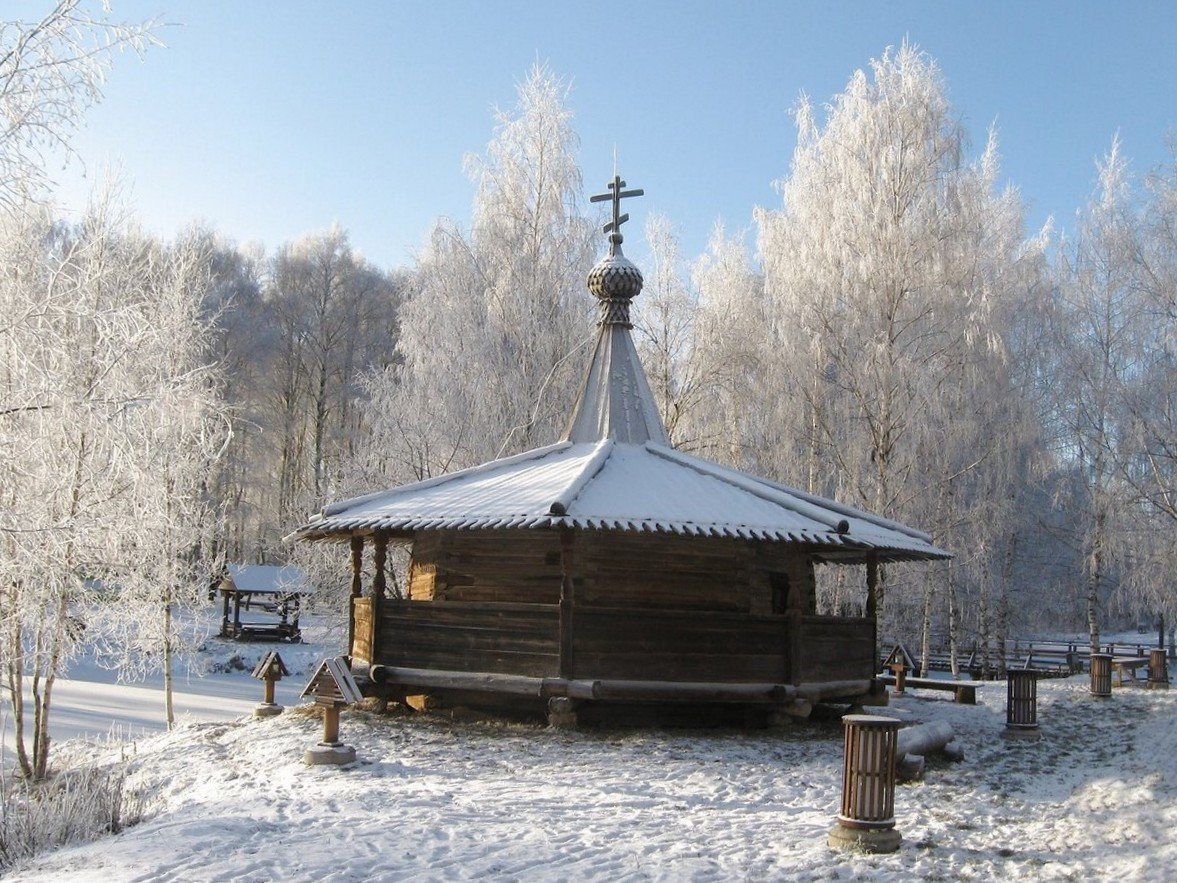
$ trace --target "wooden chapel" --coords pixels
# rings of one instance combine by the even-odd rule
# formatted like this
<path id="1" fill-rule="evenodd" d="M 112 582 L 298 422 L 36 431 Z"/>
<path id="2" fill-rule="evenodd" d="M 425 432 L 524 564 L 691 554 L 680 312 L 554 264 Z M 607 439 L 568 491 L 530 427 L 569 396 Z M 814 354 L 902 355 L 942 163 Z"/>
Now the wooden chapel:
<path id="1" fill-rule="evenodd" d="M 424 694 L 480 706 L 532 705 L 558 723 L 632 708 L 751 708 L 805 716 L 816 702 L 881 701 L 874 611 L 877 567 L 886 562 L 948 558 L 928 535 L 880 517 L 677 451 L 671 445 L 631 338 L 630 302 L 642 290 L 642 273 L 622 254 L 620 199 L 641 194 L 616 176 L 600 199 L 612 200 L 609 254 L 588 273 L 588 288 L 600 303 L 599 333 L 563 438 L 551 445 L 420 482 L 327 505 L 292 534 L 297 540 L 349 542 L 352 559 L 350 654 L 352 672 L 364 693 L 395 698 Z M 814 568 L 817 563 L 866 566 L 864 617 L 817 615 Z M 406 598 L 389 597 L 383 572 L 389 543 L 409 544 L 411 559 Z M 365 545 L 372 549 L 376 576 L 365 595 L 360 577 Z"/>

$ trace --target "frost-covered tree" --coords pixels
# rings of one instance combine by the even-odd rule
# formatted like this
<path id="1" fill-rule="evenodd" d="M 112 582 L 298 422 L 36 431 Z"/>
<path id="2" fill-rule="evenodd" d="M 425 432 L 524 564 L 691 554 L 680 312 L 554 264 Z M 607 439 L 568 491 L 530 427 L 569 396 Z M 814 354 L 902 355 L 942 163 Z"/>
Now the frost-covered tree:
<path id="1" fill-rule="evenodd" d="M 704 360 L 708 351 L 697 346 L 699 313 L 698 295 L 684 277 L 677 239 L 667 218 L 657 213 L 647 217 L 645 236 L 649 254 L 649 264 L 644 273 L 643 297 L 635 304 L 634 329 L 638 350 L 668 434 L 675 445 L 689 450 L 699 447 L 699 440 L 690 434 L 688 417 L 703 407 L 715 384 L 716 372 L 712 364 Z"/>
<path id="2" fill-rule="evenodd" d="M 484 156 L 469 158 L 466 165 L 476 185 L 472 227 L 468 235 L 446 221 L 438 222 L 417 262 L 402 319 L 398 353 L 403 361 L 370 378 L 372 445 L 359 456 L 351 474 L 376 483 L 421 478 L 550 441 L 562 423 L 582 367 L 577 357 L 590 340 L 590 303 L 584 292 L 584 279 L 593 259 L 594 227 L 581 211 L 581 176 L 574 157 L 577 141 L 566 104 L 568 88 L 545 67 L 537 65 L 518 86 L 518 103 L 512 111 L 498 113 L 496 132 Z"/>
<path id="3" fill-rule="evenodd" d="M 1011 294 L 1026 287 L 1018 265 L 1025 255 L 1018 197 L 996 192 L 996 157 L 993 142 L 976 162 L 966 160 L 966 135 L 952 113 L 939 69 L 927 55 L 906 44 L 872 62 L 869 72 L 859 71 L 827 108 L 823 123 L 805 98 L 797 107 L 798 143 L 789 177 L 782 182 L 783 208 L 757 214 L 770 340 L 765 354 L 768 383 L 778 392 L 776 473 L 803 478 L 812 491 L 843 497 L 879 513 L 928 526 L 947 543 L 976 497 L 965 478 L 994 453 L 987 409 L 1016 390 L 992 379 L 1006 376 L 1004 330 Z"/>
<path id="4" fill-rule="evenodd" d="M 713 379 L 707 401 L 710 406 L 687 415 L 688 435 L 697 440 L 697 446 L 710 457 L 753 472 L 765 473 L 765 442 L 770 436 L 764 403 L 772 394 L 765 384 L 767 337 L 765 333 L 764 278 L 753 266 L 746 248 L 740 237 L 729 237 L 722 226 L 716 225 L 706 251 L 692 266 L 692 280 L 698 292 L 698 312 L 694 345 L 700 362 L 709 366 Z"/>
<path id="5" fill-rule="evenodd" d="M 118 510 L 128 513 L 118 545 L 128 550 L 110 569 L 109 585 L 98 603 L 90 605 L 89 618 L 99 625 L 123 679 L 157 670 L 163 674 L 165 719 L 169 729 L 174 723 L 173 694 L 176 660 L 195 651 L 206 635 L 195 615 L 207 601 L 208 587 L 221 567 L 214 550 L 220 511 L 208 492 L 208 481 L 230 439 L 230 419 L 220 394 L 221 367 L 210 362 L 210 327 L 201 309 L 209 277 L 209 253 L 199 238 L 189 236 L 168 249 L 145 242 L 146 259 L 139 271 L 146 309 L 154 318 L 151 330 L 136 346 L 146 358 L 137 381 L 143 391 L 120 425 L 137 457 L 138 476 L 134 491 L 119 501 Z"/>
<path id="6" fill-rule="evenodd" d="M 41 779 L 47 772 L 53 686 L 83 633 L 119 621 L 124 635 L 160 628 L 149 646 L 168 659 L 175 633 L 169 620 L 178 602 L 209 581 L 192 573 L 201 552 L 194 538 L 204 517 L 200 486 L 219 424 L 209 424 L 216 390 L 201 360 L 204 327 L 195 320 L 204 277 L 200 261 L 183 249 L 168 252 L 133 230 L 108 200 L 99 200 L 77 229 L 53 225 L 47 217 L 27 214 L 2 225 L 3 272 L 0 281 L 0 439 L 0 485 L 5 496 L 0 531 L 0 628 L 4 684 L 13 712 L 18 763 L 25 776 Z"/>
<path id="7" fill-rule="evenodd" d="M 71 137 L 87 109 L 101 100 L 106 76 L 117 53 L 127 49 L 142 54 L 153 41 L 154 23 L 128 24 L 111 21 L 109 4 L 68 0 L 58 0 L 41 20 L 0 20 L 0 207 L 11 213 L 20 211 L 27 200 L 44 195 L 52 183 L 48 169 L 52 162 L 71 153 Z M 101 10 L 96 15 L 86 8 L 96 6 Z"/>
<path id="8" fill-rule="evenodd" d="M 1068 501 L 1075 511 L 1078 543 L 1083 552 L 1086 614 L 1092 650 L 1098 647 L 1102 607 L 1124 564 L 1124 497 L 1116 471 L 1116 456 L 1126 438 L 1127 422 L 1120 391 L 1140 370 L 1140 341 L 1145 329 L 1145 314 L 1133 272 L 1139 238 L 1126 159 L 1117 138 L 1099 166 L 1099 181 L 1088 207 L 1078 215 L 1075 235 L 1063 244 L 1063 262 L 1057 291 L 1056 330 L 1059 360 L 1055 370 L 1053 410 L 1060 445 L 1058 455 L 1073 469 L 1075 492 Z"/>

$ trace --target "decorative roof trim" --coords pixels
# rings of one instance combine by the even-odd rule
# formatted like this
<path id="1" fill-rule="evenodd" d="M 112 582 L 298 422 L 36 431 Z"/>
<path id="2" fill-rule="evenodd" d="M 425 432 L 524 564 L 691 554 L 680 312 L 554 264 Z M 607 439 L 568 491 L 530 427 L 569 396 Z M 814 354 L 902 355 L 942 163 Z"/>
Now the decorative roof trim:
<path id="1" fill-rule="evenodd" d="M 557 497 L 552 503 L 549 510 L 551 515 L 560 516 L 565 515 L 572 504 L 585 488 L 599 473 L 612 453 L 615 442 L 611 437 L 599 441 L 591 457 L 579 474 Z"/>
<path id="2" fill-rule="evenodd" d="M 950 553 L 922 542 L 896 542 L 860 531 L 853 535 L 817 531 L 777 529 L 744 524 L 704 523 L 639 519 L 521 514 L 509 517 L 501 516 L 421 519 L 400 517 L 330 518 L 322 522 L 309 524 L 295 533 L 293 538 L 311 538 L 321 535 L 359 530 L 395 530 L 399 531 L 509 529 L 539 529 L 568 528 L 658 533 L 807 544 L 847 552 L 880 552 L 893 558 L 944 559 L 953 557 Z"/>

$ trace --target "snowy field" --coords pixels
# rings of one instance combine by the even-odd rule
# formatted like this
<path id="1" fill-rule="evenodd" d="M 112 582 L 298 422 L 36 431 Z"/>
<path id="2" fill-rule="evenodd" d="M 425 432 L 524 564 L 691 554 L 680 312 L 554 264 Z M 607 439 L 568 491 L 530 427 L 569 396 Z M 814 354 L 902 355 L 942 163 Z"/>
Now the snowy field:
<path id="1" fill-rule="evenodd" d="M 339 652 L 343 640 L 312 616 L 304 617 L 303 631 L 309 642 L 297 645 L 281 643 L 240 643 L 209 636 L 202 651 L 186 663 L 181 661 L 176 676 L 174 699 L 175 712 L 178 722 L 232 720 L 249 714 L 262 697 L 263 684 L 248 675 L 260 657 L 270 650 L 278 650 L 292 675 L 276 684 L 276 700 L 283 705 L 295 704 L 318 659 Z M 92 648 L 70 663 L 66 676 L 55 681 L 50 722 L 51 739 L 56 744 L 72 739 L 110 736 L 121 740 L 166 730 L 162 676 L 159 671 L 135 682 L 121 683 L 117 672 Z M 0 705 L 0 762 L 12 762 L 13 739 L 11 712 L 5 699 Z M 212 633 L 220 623 L 208 611 L 204 625 Z"/>
<path id="2" fill-rule="evenodd" d="M 827 832 L 839 808 L 842 727 L 836 719 L 767 731 L 551 731 L 537 725 L 458 722 L 431 716 L 350 712 L 343 717 L 342 736 L 358 748 L 359 760 L 352 768 L 305 767 L 301 752 L 319 738 L 320 722 L 302 710 L 272 719 L 195 723 L 137 742 L 130 783 L 151 801 L 147 820 L 117 836 L 52 853 L 14 870 L 11 879 L 28 881 L 509 880 L 1085 880 L 1174 880 L 1177 871 L 1177 692 L 1124 687 L 1105 701 L 1089 697 L 1087 676 L 1039 682 L 1041 739 L 1038 743 L 1004 741 L 1004 682 L 983 684 L 978 707 L 957 705 L 938 696 L 903 696 L 884 711 L 910 723 L 945 719 L 955 728 L 967 758 L 958 765 L 932 759 L 923 782 L 898 788 L 895 817 L 905 843 L 890 856 L 832 853 L 826 846 Z"/>

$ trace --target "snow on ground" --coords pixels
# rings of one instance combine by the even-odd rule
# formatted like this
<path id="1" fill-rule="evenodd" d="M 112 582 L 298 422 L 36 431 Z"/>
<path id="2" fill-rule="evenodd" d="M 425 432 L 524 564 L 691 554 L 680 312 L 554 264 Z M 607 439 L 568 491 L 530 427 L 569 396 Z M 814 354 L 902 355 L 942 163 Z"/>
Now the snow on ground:
<path id="1" fill-rule="evenodd" d="M 263 684 L 249 676 L 256 662 L 268 651 L 277 649 L 292 676 L 276 684 L 276 702 L 286 705 L 295 704 L 318 659 L 341 652 L 340 635 L 314 615 L 302 618 L 304 644 L 253 642 L 243 643 L 210 636 L 204 642 L 201 652 L 179 665 L 174 690 L 175 715 L 179 721 L 233 720 L 250 713 L 263 696 Z M 120 683 L 118 670 L 94 648 L 90 649 L 71 662 L 65 677 L 55 681 L 50 719 L 50 735 L 55 744 L 70 739 L 109 736 L 129 738 L 166 730 L 161 672 L 132 683 Z M 11 715 L 6 699 L 0 712 L 0 762 L 13 760 L 13 737 Z M 210 634 L 219 626 L 219 611 L 209 610 L 203 618 Z"/>
<path id="2" fill-rule="evenodd" d="M 1118 687 L 1110 700 L 1090 697 L 1087 676 L 1039 682 L 1040 742 L 1003 741 L 1005 683 L 981 684 L 979 706 L 959 706 L 936 694 L 908 695 L 882 711 L 910 723 L 944 719 L 953 725 L 967 758 L 957 765 L 931 759 L 924 782 L 898 787 L 895 805 L 902 850 L 889 856 L 833 853 L 825 839 L 840 805 L 841 726 L 837 719 L 766 731 L 600 730 L 558 732 L 536 725 L 457 721 L 434 716 L 349 712 L 343 717 L 342 738 L 358 747 L 359 761 L 351 768 L 305 767 L 301 752 L 319 739 L 320 721 L 302 710 L 266 720 L 194 723 L 138 743 L 130 781 L 153 801 L 147 820 L 120 835 L 50 854 L 15 870 L 13 881 L 465 880 L 847 880 L 856 879 L 1177 880 L 1177 692 Z"/>

